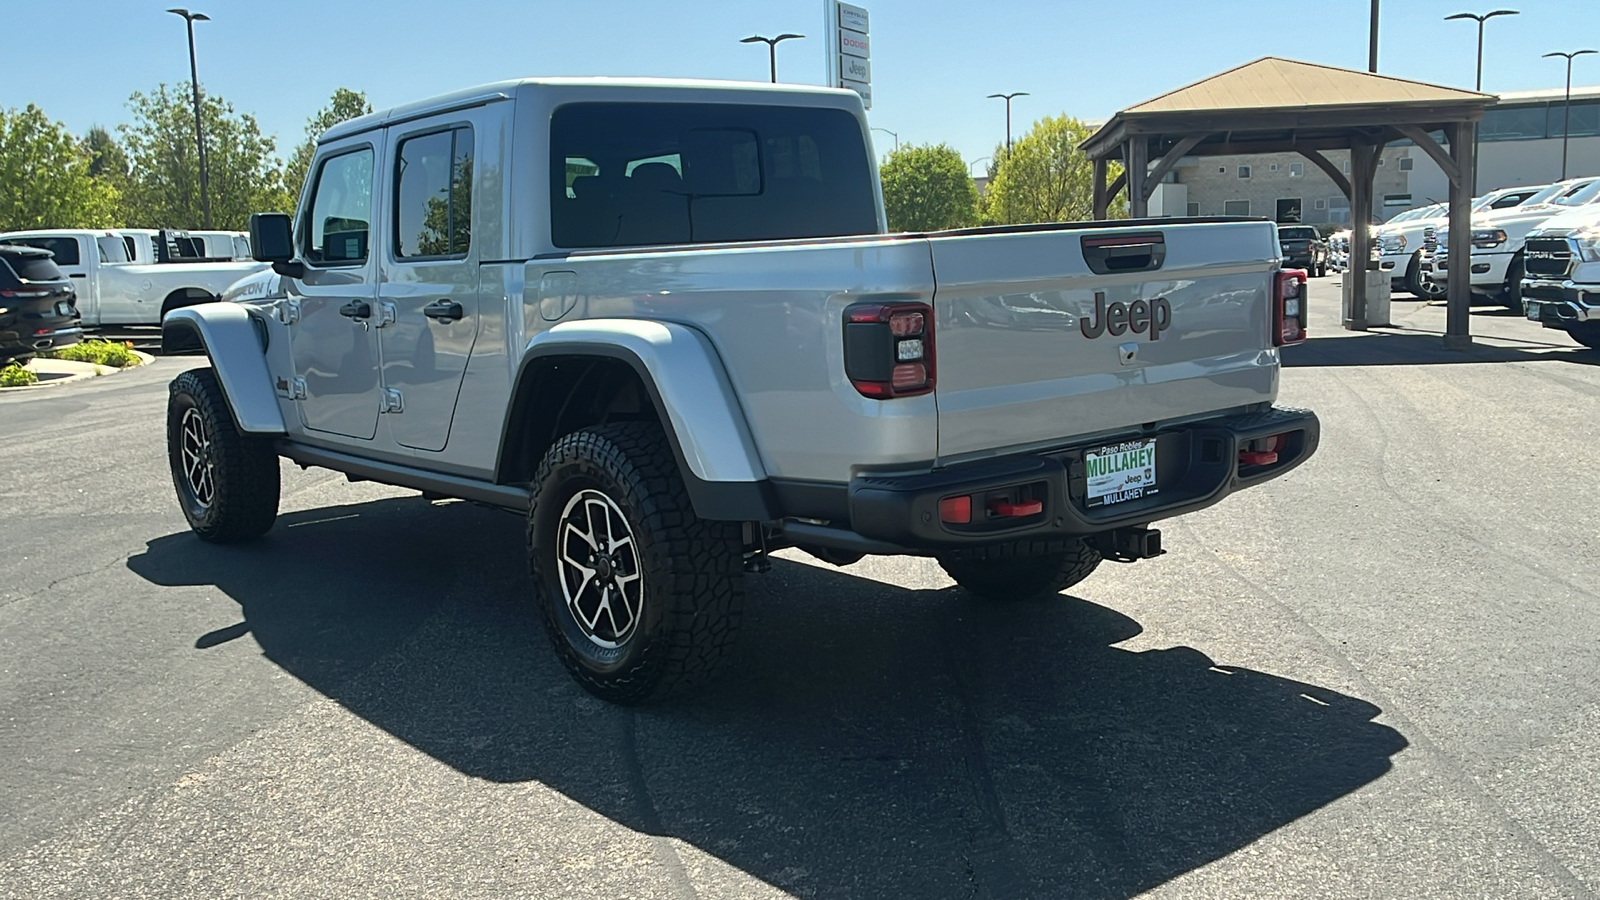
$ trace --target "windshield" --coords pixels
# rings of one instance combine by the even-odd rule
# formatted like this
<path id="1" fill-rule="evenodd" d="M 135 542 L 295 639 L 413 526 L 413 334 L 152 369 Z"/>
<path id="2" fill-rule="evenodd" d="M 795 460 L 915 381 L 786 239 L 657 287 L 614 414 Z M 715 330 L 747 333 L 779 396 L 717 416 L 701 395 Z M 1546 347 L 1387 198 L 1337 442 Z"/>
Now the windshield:
<path id="1" fill-rule="evenodd" d="M 1555 197 L 1575 187 L 1569 183 L 1557 183 L 1548 186 L 1531 197 L 1521 205 L 1532 206 L 1548 202 Z"/>
<path id="2" fill-rule="evenodd" d="M 1600 179 L 1571 190 L 1560 198 L 1554 201 L 1554 204 L 1569 207 L 1573 207 L 1586 205 L 1594 201 L 1597 195 L 1600 195 Z"/>

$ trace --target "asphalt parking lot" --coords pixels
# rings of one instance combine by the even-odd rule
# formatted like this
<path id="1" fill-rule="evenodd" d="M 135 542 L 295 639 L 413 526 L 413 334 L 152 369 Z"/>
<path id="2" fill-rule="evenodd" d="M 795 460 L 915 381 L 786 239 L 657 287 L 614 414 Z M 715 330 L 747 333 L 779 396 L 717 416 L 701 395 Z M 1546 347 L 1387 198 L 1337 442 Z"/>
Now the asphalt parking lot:
<path id="1" fill-rule="evenodd" d="M 998 606 L 968 599 L 930 561 L 870 559 L 840 570 L 792 553 L 755 581 L 741 647 L 721 680 L 701 692 L 639 711 L 607 707 L 578 690 L 553 658 L 528 604 L 518 518 L 286 465 L 283 516 L 265 540 L 244 547 L 214 548 L 191 537 L 170 494 L 161 427 L 167 380 L 194 361 L 164 358 L 141 370 L 0 400 L 0 897 L 1135 897 L 1591 897 L 1600 890 L 1600 487 L 1591 472 L 1600 429 L 1600 354 L 1489 306 L 1472 315 L 1481 346 L 1467 354 L 1437 350 L 1444 309 L 1397 300 L 1393 330 L 1338 332 L 1335 277 L 1312 282 L 1313 341 L 1286 351 L 1281 403 L 1315 407 L 1325 424 L 1320 454 L 1290 476 L 1163 527 L 1168 556 L 1132 566 L 1109 565 L 1059 600 Z"/>

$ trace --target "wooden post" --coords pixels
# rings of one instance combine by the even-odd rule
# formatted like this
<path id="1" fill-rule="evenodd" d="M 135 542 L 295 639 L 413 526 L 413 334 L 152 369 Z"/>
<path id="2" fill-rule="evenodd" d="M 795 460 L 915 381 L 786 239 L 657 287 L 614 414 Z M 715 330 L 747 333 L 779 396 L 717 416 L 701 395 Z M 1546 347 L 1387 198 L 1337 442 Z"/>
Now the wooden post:
<path id="1" fill-rule="evenodd" d="M 1130 218 L 1138 219 L 1148 217 L 1148 196 L 1145 189 L 1148 172 L 1148 136 L 1139 135 L 1130 138 L 1127 146 L 1128 174 L 1127 188 Z"/>
<path id="2" fill-rule="evenodd" d="M 1108 162 L 1103 158 L 1093 160 L 1093 219 L 1098 221 L 1107 219 L 1108 213 L 1109 198 L 1107 188 Z"/>
<path id="3" fill-rule="evenodd" d="M 1448 277 L 1447 322 L 1443 345 L 1446 349 L 1465 350 L 1473 346 L 1470 333 L 1471 283 L 1471 173 L 1474 168 L 1474 139 L 1476 123 L 1459 122 L 1451 124 L 1447 132 L 1451 158 L 1457 170 L 1450 183 L 1449 202 Z"/>
<path id="4" fill-rule="evenodd" d="M 1366 283 L 1371 244 L 1370 220 L 1372 211 L 1373 161 L 1372 144 L 1359 140 L 1352 141 L 1350 173 L 1351 197 L 1351 223 L 1352 233 L 1349 261 L 1345 277 L 1350 280 L 1351 302 L 1342 323 L 1347 330 L 1362 331 L 1367 330 L 1366 303 Z"/>

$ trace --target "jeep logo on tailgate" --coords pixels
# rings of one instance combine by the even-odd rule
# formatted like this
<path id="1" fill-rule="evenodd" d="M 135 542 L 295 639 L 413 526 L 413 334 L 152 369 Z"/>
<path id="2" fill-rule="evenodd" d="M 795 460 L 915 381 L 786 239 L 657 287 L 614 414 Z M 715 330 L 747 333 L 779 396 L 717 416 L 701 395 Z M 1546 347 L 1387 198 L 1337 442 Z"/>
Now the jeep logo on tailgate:
<path id="1" fill-rule="evenodd" d="M 1160 333 L 1170 327 L 1172 316 L 1171 304 L 1164 298 L 1156 298 L 1150 301 L 1136 300 L 1129 304 L 1114 302 L 1107 307 L 1105 293 L 1096 291 L 1093 316 L 1080 319 L 1080 329 L 1085 337 L 1092 339 L 1107 333 L 1117 337 L 1129 331 L 1135 333 L 1148 332 L 1151 340 L 1159 340 Z"/>

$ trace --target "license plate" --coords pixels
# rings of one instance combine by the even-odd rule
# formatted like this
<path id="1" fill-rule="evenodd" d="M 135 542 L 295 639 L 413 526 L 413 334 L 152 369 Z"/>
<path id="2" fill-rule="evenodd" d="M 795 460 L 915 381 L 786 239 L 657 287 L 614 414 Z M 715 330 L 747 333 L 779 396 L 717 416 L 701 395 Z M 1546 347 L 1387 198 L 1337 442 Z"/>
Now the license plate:
<path id="1" fill-rule="evenodd" d="M 1525 301 L 1525 315 L 1529 320 L 1540 321 L 1542 313 L 1540 303 L 1535 301 Z"/>
<path id="2" fill-rule="evenodd" d="M 1100 447 L 1085 453 L 1085 471 L 1087 480 L 1086 505 L 1090 507 L 1106 506 L 1156 494 L 1156 443 L 1154 438 Z"/>

